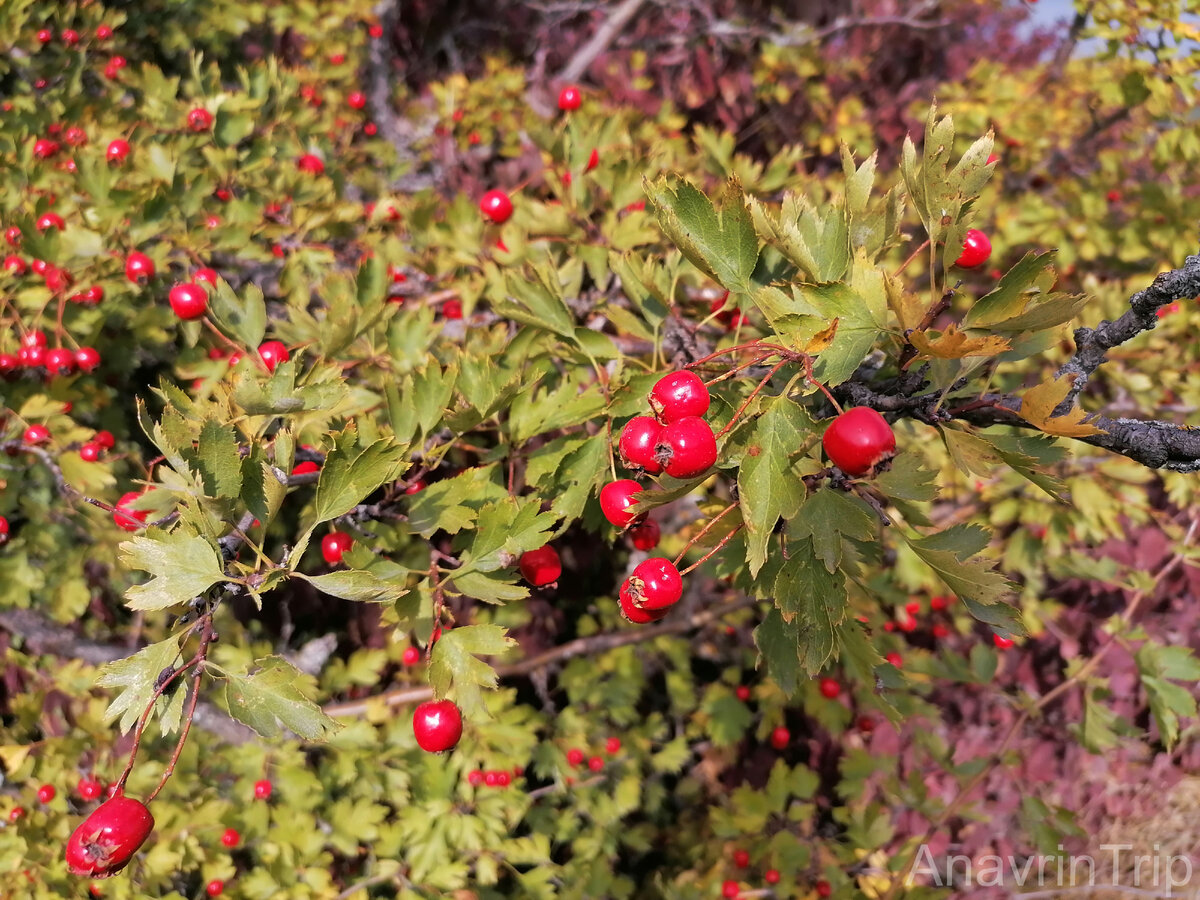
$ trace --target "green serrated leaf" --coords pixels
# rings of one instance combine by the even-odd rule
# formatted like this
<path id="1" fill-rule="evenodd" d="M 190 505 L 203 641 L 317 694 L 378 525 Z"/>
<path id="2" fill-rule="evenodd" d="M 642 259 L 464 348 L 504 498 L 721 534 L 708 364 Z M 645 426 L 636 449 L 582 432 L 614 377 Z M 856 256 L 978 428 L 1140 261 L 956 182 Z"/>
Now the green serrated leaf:
<path id="1" fill-rule="evenodd" d="M 206 420 L 201 428 L 195 460 L 195 466 L 203 479 L 206 495 L 226 499 L 236 499 L 242 491 L 242 462 L 234 429 L 213 420 Z"/>
<path id="2" fill-rule="evenodd" d="M 131 587 L 126 591 L 127 605 L 133 610 L 156 610 L 187 602 L 225 579 L 220 553 L 206 538 L 186 533 L 183 528 L 171 533 L 156 528 L 120 544 L 122 562 L 131 568 L 148 572 L 152 577 L 147 583 Z"/>
<path id="3" fill-rule="evenodd" d="M 119 728 L 126 734 L 139 720 L 155 691 L 158 677 L 166 668 L 175 666 L 179 660 L 179 639 L 172 637 L 143 648 L 130 657 L 104 664 L 96 683 L 100 687 L 113 690 L 115 694 L 105 713 L 106 721 L 120 719 Z"/>
<path id="4" fill-rule="evenodd" d="M 328 452 L 317 485 L 315 503 L 316 522 L 324 522 L 347 513 L 383 483 L 400 478 L 408 464 L 403 448 L 386 439 L 380 439 L 365 447 L 359 446 L 356 429 L 349 428 L 336 436 L 333 449 Z"/>
<path id="5" fill-rule="evenodd" d="M 406 577 L 395 579 L 382 579 L 369 571 L 361 570 L 344 570 L 317 576 L 311 576 L 296 572 L 296 576 L 302 578 L 324 593 L 339 598 L 361 602 L 376 602 L 383 603 L 394 602 L 407 594 L 408 590 L 405 585 Z"/>
<path id="6" fill-rule="evenodd" d="M 497 625 L 472 625 L 453 629 L 443 633 L 435 644 L 431 655 L 428 676 L 436 695 L 443 698 L 453 687 L 456 703 L 468 717 L 485 711 L 480 687 L 494 688 L 498 681 L 493 668 L 477 657 L 505 654 L 517 643 L 507 636 L 506 629 Z"/>
<path id="7" fill-rule="evenodd" d="M 230 715 L 248 726 L 264 737 L 277 737 L 287 730 L 308 741 L 325 741 L 341 727 L 301 691 L 300 684 L 307 680 L 303 674 L 284 659 L 272 656 L 256 661 L 257 670 L 246 675 L 228 674 L 223 697 Z"/>
<path id="8" fill-rule="evenodd" d="M 817 555 L 830 573 L 834 572 L 842 560 L 842 536 L 855 540 L 866 541 L 875 537 L 876 519 L 853 496 L 841 491 L 825 488 L 821 488 L 809 494 L 794 517 L 788 522 L 788 536 L 798 540 L 810 536 Z"/>

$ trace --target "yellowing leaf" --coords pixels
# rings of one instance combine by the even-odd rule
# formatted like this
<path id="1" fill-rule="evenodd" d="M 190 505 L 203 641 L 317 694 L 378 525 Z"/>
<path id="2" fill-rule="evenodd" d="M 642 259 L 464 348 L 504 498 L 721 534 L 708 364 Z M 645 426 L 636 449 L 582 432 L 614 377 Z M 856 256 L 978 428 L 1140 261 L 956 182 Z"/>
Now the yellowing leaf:
<path id="1" fill-rule="evenodd" d="M 1086 413 L 1077 407 L 1072 409 L 1064 416 L 1054 416 L 1054 410 L 1066 396 L 1074 380 L 1074 375 L 1044 383 L 1027 391 L 1022 398 L 1022 403 L 1018 415 L 1048 434 L 1070 437 L 1081 437 L 1104 433 L 1102 429 L 1083 423 Z"/>
<path id="2" fill-rule="evenodd" d="M 926 332 L 914 331 L 908 338 L 922 355 L 942 359 L 955 359 L 973 356 L 993 357 L 1010 349 L 1010 342 L 1006 339 L 995 335 L 970 336 L 959 330 L 956 325 L 952 324 L 943 332 L 930 331 Z"/>
<path id="3" fill-rule="evenodd" d="M 805 345 L 797 348 L 803 352 L 812 355 L 817 355 L 826 349 L 832 344 L 838 328 L 839 318 L 833 318 L 829 325 L 810 338 Z"/>

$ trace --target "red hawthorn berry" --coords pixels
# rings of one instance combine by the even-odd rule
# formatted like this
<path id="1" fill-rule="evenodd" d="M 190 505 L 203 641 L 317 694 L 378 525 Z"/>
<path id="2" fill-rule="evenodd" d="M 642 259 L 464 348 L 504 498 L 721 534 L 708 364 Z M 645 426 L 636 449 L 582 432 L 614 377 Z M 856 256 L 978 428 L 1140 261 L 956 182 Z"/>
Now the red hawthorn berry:
<path id="1" fill-rule="evenodd" d="M 9 537 L 10 529 L 9 523 L 6 517 L 0 515 L 0 545 L 6 543 Z"/>
<path id="2" fill-rule="evenodd" d="M 377 132 L 377 125 L 373 122 L 368 121 L 363 126 L 363 132 L 368 136 L 374 136 Z"/>
<path id="3" fill-rule="evenodd" d="M 44 282 L 47 288 L 56 294 L 64 291 L 71 286 L 73 279 L 69 272 L 60 268 L 48 266 L 44 274 Z"/>
<path id="4" fill-rule="evenodd" d="M 36 795 L 39 802 L 43 804 L 47 804 L 53 801 L 56 796 L 56 788 L 52 785 L 46 784 L 39 787 Z"/>
<path id="5" fill-rule="evenodd" d="M 9 820 L 12 824 L 18 821 L 25 815 L 26 810 L 20 806 L 16 806 L 11 809 L 8 815 Z"/>
<path id="6" fill-rule="evenodd" d="M 38 424 L 27 426 L 23 433 L 23 442 L 29 446 L 37 446 L 48 443 L 51 438 L 50 432 L 44 425 Z"/>
<path id="7" fill-rule="evenodd" d="M 930 604 L 931 610 L 938 611 L 946 609 L 952 599 L 942 595 L 931 597 Z"/>
<path id="8" fill-rule="evenodd" d="M 303 461 L 296 464 L 292 470 L 292 475 L 300 475 L 314 473 L 320 471 L 320 465 L 312 461 Z"/>
<path id="9" fill-rule="evenodd" d="M 901 632 L 910 633 L 916 630 L 918 624 L 916 618 L 907 615 L 898 622 L 897 626 Z"/>
<path id="10" fill-rule="evenodd" d="M 77 785 L 77 792 L 82 799 L 89 802 L 97 799 L 103 794 L 103 786 L 100 781 L 88 776 L 83 776 L 79 781 Z"/>
<path id="11" fill-rule="evenodd" d="M 210 897 L 216 897 L 222 895 L 224 888 L 224 882 L 219 879 L 213 879 L 206 886 L 206 894 Z"/>
<path id="12" fill-rule="evenodd" d="M 476 769 L 468 773 L 467 779 L 469 784 L 476 787 L 484 784 L 486 775 L 480 770 Z"/>
<path id="13" fill-rule="evenodd" d="M 442 314 L 448 320 L 461 320 L 463 317 L 463 312 L 461 300 L 455 299 L 446 300 L 442 307 Z"/>
<path id="14" fill-rule="evenodd" d="M 258 353 L 262 363 L 268 372 L 273 372 L 280 363 L 288 361 L 290 357 L 288 350 L 280 341 L 270 340 L 260 345 Z"/>
<path id="15" fill-rule="evenodd" d="M 61 33 L 61 37 L 64 43 L 68 46 L 74 46 L 78 44 L 80 39 L 79 33 L 73 29 L 66 29 Z"/>
<path id="16" fill-rule="evenodd" d="M 141 496 L 141 492 L 131 491 L 124 494 L 116 503 L 113 513 L 114 523 L 123 530 L 131 532 L 138 531 L 143 527 L 149 516 L 149 510 L 134 510 L 128 508 Z"/>
<path id="17" fill-rule="evenodd" d="M 405 487 L 404 493 L 407 495 L 413 495 L 423 490 L 427 485 L 423 479 L 417 479 Z"/>
<path id="18" fill-rule="evenodd" d="M 847 474 L 853 476 L 865 475 L 894 454 L 896 446 L 895 436 L 889 424 L 877 411 L 869 407 L 855 407 L 845 411 L 836 417 L 826 430 L 822 439 L 823 448 L 832 463 Z"/>
<path id="19" fill-rule="evenodd" d="M 494 770 L 488 770 L 483 773 L 483 782 L 486 787 L 496 787 L 499 783 L 499 773 Z"/>
<path id="20" fill-rule="evenodd" d="M 21 229 L 17 226 L 9 226 L 5 231 L 5 240 L 11 247 L 16 247 L 20 245 L 22 238 L 22 234 Z"/>
<path id="21" fill-rule="evenodd" d="M 113 35 L 113 29 L 108 24 L 99 25 L 96 30 L 95 35 L 98 40 L 107 40 Z"/>
<path id="22" fill-rule="evenodd" d="M 254 799 L 265 800 L 271 797 L 273 790 L 273 786 L 271 780 L 263 779 L 255 782 L 253 789 Z"/>
<path id="23" fill-rule="evenodd" d="M 977 229 L 969 229 L 966 233 L 962 252 L 954 264 L 961 268 L 974 268 L 984 263 L 990 257 L 992 250 L 990 241 L 984 233 Z"/>
<path id="24" fill-rule="evenodd" d="M 576 748 L 572 748 L 568 750 L 566 758 L 569 765 L 573 767 L 578 767 L 583 764 L 585 757 L 583 750 Z"/>
<path id="25" fill-rule="evenodd" d="M 663 427 L 657 454 L 667 474 L 678 479 L 692 478 L 707 472 L 716 463 L 718 452 L 713 431 L 706 421 L 696 416 L 686 416 Z"/>
<path id="26" fill-rule="evenodd" d="M 561 111 L 571 111 L 579 109 L 582 103 L 582 95 L 580 89 L 576 86 L 573 85 L 562 88 L 558 98 L 558 106 Z"/>
<path id="27" fill-rule="evenodd" d="M 451 700 L 421 702 L 414 712 L 413 729 L 418 745 L 427 752 L 440 752 L 452 749 L 462 736 L 463 726 L 461 711 Z"/>
<path id="28" fill-rule="evenodd" d="M 737 881 L 727 880 L 722 883 L 722 897 L 728 900 L 736 900 L 740 892 L 740 887 Z"/>
<path id="29" fill-rule="evenodd" d="M 213 114 L 203 107 L 196 107 L 189 111 L 186 118 L 186 123 L 189 130 L 196 133 L 207 131 L 212 127 L 214 119 Z"/>
<path id="30" fill-rule="evenodd" d="M 611 755 L 614 755 L 619 752 L 622 746 L 620 738 L 613 736 L 606 739 L 605 748 L 606 752 Z"/>
<path id="31" fill-rule="evenodd" d="M 416 666 L 420 661 L 421 655 L 419 649 L 414 646 L 409 646 L 404 651 L 402 655 L 402 664 L 407 667 Z"/>
<path id="32" fill-rule="evenodd" d="M 207 310 L 207 293 L 199 284 L 188 282 L 172 287 L 168 295 L 169 304 L 177 317 L 183 320 L 192 320 L 202 317 Z"/>
<path id="33" fill-rule="evenodd" d="M 705 384 L 694 372 L 684 370 L 671 373 L 660 379 L 651 390 L 648 397 L 651 408 L 662 423 L 668 425 L 688 416 L 704 416 L 709 409 L 711 400 L 709 392 Z"/>
<path id="34" fill-rule="evenodd" d="M 599 165 L 599 157 L 597 149 L 593 148 L 590 154 L 584 170 L 586 172 L 593 171 Z"/>
<path id="35" fill-rule="evenodd" d="M 33 153 L 34 157 L 40 160 L 45 160 L 53 157 L 59 152 L 60 146 L 58 142 L 49 138 L 39 138 L 34 142 L 33 149 Z"/>
<path id="36" fill-rule="evenodd" d="M 749 686 L 743 685 L 738 685 L 735 689 L 735 695 L 739 701 L 748 702 L 751 697 L 751 690 Z"/>
<path id="37" fill-rule="evenodd" d="M 353 542 L 352 538 L 347 532 L 334 531 L 327 534 L 322 538 L 321 547 L 322 556 L 328 565 L 336 565 L 341 563 L 345 552 L 349 550 Z"/>
<path id="38" fill-rule="evenodd" d="M 894 621 L 889 620 L 884 623 L 884 630 L 888 632 L 894 632 L 896 626 L 895 625 Z"/>
<path id="39" fill-rule="evenodd" d="M 92 285 L 83 292 L 83 297 L 82 301 L 84 304 L 93 306 L 98 304 L 104 299 L 104 290 L 102 286 L 98 285 Z"/>
<path id="40" fill-rule="evenodd" d="M 932 626 L 931 633 L 935 639 L 944 639 L 950 635 L 950 629 L 944 623 L 937 623 Z"/>
<path id="41" fill-rule="evenodd" d="M 652 519 L 647 519 L 643 523 L 633 526 L 629 533 L 633 544 L 636 549 L 642 551 L 651 551 L 658 546 L 661 535 L 661 529 L 658 523 Z"/>
<path id="42" fill-rule="evenodd" d="M 909 601 L 905 607 L 906 612 L 911 615 L 918 615 L 921 611 L 921 605 L 919 601 Z"/>
<path id="43" fill-rule="evenodd" d="M 118 794 L 98 807 L 75 830 L 67 842 L 65 856 L 71 874 L 101 878 L 109 877 L 124 867 L 149 836 L 154 826 L 154 818 L 144 804 Z"/>
<path id="44" fill-rule="evenodd" d="M 636 608 L 653 612 L 666 609 L 678 602 L 682 595 L 682 580 L 676 567 L 671 561 L 664 558 L 650 558 L 635 566 L 632 575 L 624 581 L 620 590 L 623 597 L 628 596 L 628 602 Z"/>
<path id="45" fill-rule="evenodd" d="M 540 548 L 523 553 L 519 561 L 519 567 L 523 577 L 532 587 L 540 587 L 556 582 L 561 575 L 562 567 L 559 555 L 553 546 L 547 545 Z"/>
<path id="46" fill-rule="evenodd" d="M 313 154 L 304 154 L 297 159 L 296 164 L 297 169 L 304 172 L 316 175 L 320 175 L 324 173 L 324 164 L 320 157 Z"/>
<path id="47" fill-rule="evenodd" d="M 195 283 L 205 286 L 206 291 L 213 289 L 217 286 L 218 273 L 213 269 L 208 267 L 197 269 L 194 275 L 194 279 Z"/>
<path id="48" fill-rule="evenodd" d="M 123 163 L 129 155 L 131 148 L 130 144 L 125 139 L 114 139 L 108 146 L 106 152 L 106 158 L 109 163 Z"/>
<path id="49" fill-rule="evenodd" d="M 76 147 L 85 145 L 87 142 L 87 134 L 82 128 L 72 125 L 67 128 L 64 133 L 64 140 L 69 146 Z"/>
<path id="50" fill-rule="evenodd" d="M 39 29 L 36 35 L 37 40 L 43 44 L 49 43 L 53 38 L 53 31 L 50 29 Z"/>
<path id="51" fill-rule="evenodd" d="M 496 772 L 496 787 L 507 787 L 511 784 L 512 776 L 508 771 L 503 770 Z"/>
<path id="52" fill-rule="evenodd" d="M 829 882 L 823 879 L 817 881 L 814 887 L 819 898 L 827 898 L 831 896 L 832 888 Z"/>
<path id="53" fill-rule="evenodd" d="M 890 664 L 897 668 L 902 668 L 902 657 L 897 651 L 891 651 L 886 654 L 884 658 Z"/>
<path id="54" fill-rule="evenodd" d="M 772 730 L 770 737 L 770 743 L 774 749 L 782 751 L 789 745 L 791 737 L 790 732 L 786 727 L 779 726 Z"/>
<path id="55" fill-rule="evenodd" d="M 479 205 L 481 212 L 494 223 L 501 224 L 509 219 L 513 211 L 513 204 L 508 194 L 501 190 L 494 189 L 485 193 L 481 199 Z"/>
<path id="56" fill-rule="evenodd" d="M 598 772 L 602 770 L 604 766 L 604 761 L 602 757 L 598 756 L 593 756 L 588 759 L 588 768 L 593 772 Z"/>
<path id="57" fill-rule="evenodd" d="M 91 372 L 98 368 L 101 362 L 101 357 L 97 350 L 88 346 L 84 346 L 75 351 L 74 357 L 75 363 L 79 370 L 86 373 Z"/>
<path id="58" fill-rule="evenodd" d="M 21 346 L 26 347 L 38 346 L 43 348 L 47 346 L 47 339 L 44 331 L 37 329 L 26 332 L 21 338 Z"/>
<path id="59" fill-rule="evenodd" d="M 993 640 L 996 647 L 1001 650 L 1006 650 L 1014 646 L 1014 640 L 1010 638 L 1002 636 L 997 633 L 993 633 Z"/>
<path id="60" fill-rule="evenodd" d="M 18 356 L 20 364 L 28 368 L 40 368 L 44 362 L 45 348 L 38 346 L 33 347 L 22 347 L 19 351 Z"/>
<path id="61" fill-rule="evenodd" d="M 773 885 L 778 883 L 781 877 L 779 871 L 775 869 L 767 869 L 764 874 L 764 881 L 768 884 Z"/>
<path id="62" fill-rule="evenodd" d="M 633 497 L 643 489 L 639 483 L 630 479 L 623 479 L 606 484 L 599 493 L 600 506 L 606 519 L 618 528 L 625 528 L 637 519 L 636 504 Z"/>
<path id="63" fill-rule="evenodd" d="M 138 251 L 133 251 L 127 256 L 125 267 L 125 273 L 128 280 L 136 284 L 141 284 L 155 277 L 155 266 L 153 261 L 146 255 Z"/>
<path id="64" fill-rule="evenodd" d="M 8 376 L 22 365 L 18 356 L 6 353 L 0 353 L 0 375 Z"/>
<path id="65" fill-rule="evenodd" d="M 57 348 L 46 352 L 44 359 L 44 364 L 49 376 L 53 377 L 70 374 L 75 367 L 75 355 L 70 350 L 63 348 Z"/>
<path id="66" fill-rule="evenodd" d="M 20 256 L 14 255 L 8 255 L 3 262 L 3 268 L 11 274 L 18 277 L 24 275 L 27 270 L 27 266 L 24 260 Z"/>
<path id="67" fill-rule="evenodd" d="M 368 26 L 368 33 L 371 38 L 377 39 L 383 36 L 383 28 L 381 24 L 375 23 Z"/>
<path id="68" fill-rule="evenodd" d="M 840 693 L 840 684 L 833 678 L 826 677 L 821 679 L 819 685 L 820 694 L 828 699 L 834 699 L 838 697 Z"/>
<path id="69" fill-rule="evenodd" d="M 44 232 L 52 228 L 58 230 L 62 230 L 65 226 L 65 222 L 61 216 L 53 212 L 47 212 L 37 219 L 36 226 L 38 230 Z"/>
<path id="70" fill-rule="evenodd" d="M 619 608 L 623 617 L 632 624 L 647 624 L 658 621 L 665 617 L 669 609 L 654 610 L 644 609 L 633 603 L 633 596 L 623 585 L 619 595 Z"/>
<path id="71" fill-rule="evenodd" d="M 241 837 L 239 832 L 235 829 L 231 827 L 226 829 L 222 835 L 221 842 L 226 848 L 234 848 L 240 843 Z"/>
<path id="72" fill-rule="evenodd" d="M 360 110 L 365 107 L 367 98 L 363 92 L 359 91 L 352 91 L 347 97 L 347 104 L 353 109 Z"/>
<path id="73" fill-rule="evenodd" d="M 1106 198 L 1109 203 L 1118 203 L 1121 199 L 1121 192 L 1115 189 L 1107 191 Z"/>
<path id="74" fill-rule="evenodd" d="M 627 423 L 622 430 L 618 440 L 618 451 L 624 465 L 628 468 L 641 468 L 649 474 L 659 474 L 663 469 L 656 456 L 656 448 L 661 439 L 663 429 L 657 420 L 649 416 L 636 416 Z"/>

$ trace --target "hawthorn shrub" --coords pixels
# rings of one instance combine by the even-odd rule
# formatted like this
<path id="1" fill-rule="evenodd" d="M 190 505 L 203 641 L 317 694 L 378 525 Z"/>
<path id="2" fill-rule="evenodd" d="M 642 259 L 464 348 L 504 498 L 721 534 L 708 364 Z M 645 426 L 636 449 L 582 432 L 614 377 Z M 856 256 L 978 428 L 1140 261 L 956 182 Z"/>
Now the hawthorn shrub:
<path id="1" fill-rule="evenodd" d="M 0 879 L 7 897 L 493 897 L 938 896 L 946 890 L 909 876 L 919 852 L 1048 852 L 1097 837 L 1085 800 L 1118 775 L 1160 791 L 1195 763 L 1195 470 L 1200 467 L 1194 297 L 1200 294 L 1191 68 L 1177 45 L 1195 37 L 1169 2 L 1145 36 L 1145 11 L 1098 3 L 1055 40 L 1037 35 L 1023 56 L 955 61 L 934 102 L 929 72 L 867 66 L 883 36 L 920 34 L 918 61 L 940 27 L 1012 36 L 1017 9 L 984 3 L 927 4 L 909 20 L 867 3 L 863 17 L 743 31 L 735 48 L 758 116 L 804 85 L 801 142 L 755 141 L 753 156 L 687 104 L 647 104 L 560 80 L 512 50 L 420 83 L 391 76 L 420 4 L 30 4 L 1 9 L 0 218 L 6 242 L 0 288 L 3 478 L 1 494 Z M 626 1 L 611 9 L 595 82 L 642 84 Z M 871 112 L 845 86 L 872 70 L 912 103 Z M 665 6 L 634 25 L 646 42 L 671 30 Z M 823 91 L 820 59 L 841 65 Z M 1020 789 L 1059 779 L 1076 791 Z"/>

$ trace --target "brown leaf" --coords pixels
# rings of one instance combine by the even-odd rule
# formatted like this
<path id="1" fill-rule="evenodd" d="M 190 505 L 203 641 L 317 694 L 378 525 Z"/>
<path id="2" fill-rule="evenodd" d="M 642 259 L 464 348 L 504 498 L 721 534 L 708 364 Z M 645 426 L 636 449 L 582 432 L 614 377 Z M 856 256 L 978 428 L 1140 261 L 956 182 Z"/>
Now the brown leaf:
<path id="1" fill-rule="evenodd" d="M 1082 421 L 1086 414 L 1082 409 L 1074 408 L 1064 416 L 1054 416 L 1054 411 L 1057 406 L 1066 396 L 1076 376 L 1072 375 L 1067 377 L 1053 380 L 1039 385 L 1025 392 L 1018 415 L 1048 434 L 1069 437 L 1081 437 L 1104 433 L 1102 429 L 1097 428 Z"/>
<path id="2" fill-rule="evenodd" d="M 931 331 L 925 332 L 914 331 L 909 337 L 910 342 L 922 355 L 942 359 L 954 359 L 973 356 L 982 356 L 991 357 L 1007 351 L 1011 345 L 1007 339 L 995 335 L 977 336 L 970 336 L 958 329 L 957 325 L 952 324 L 943 332 Z"/>

